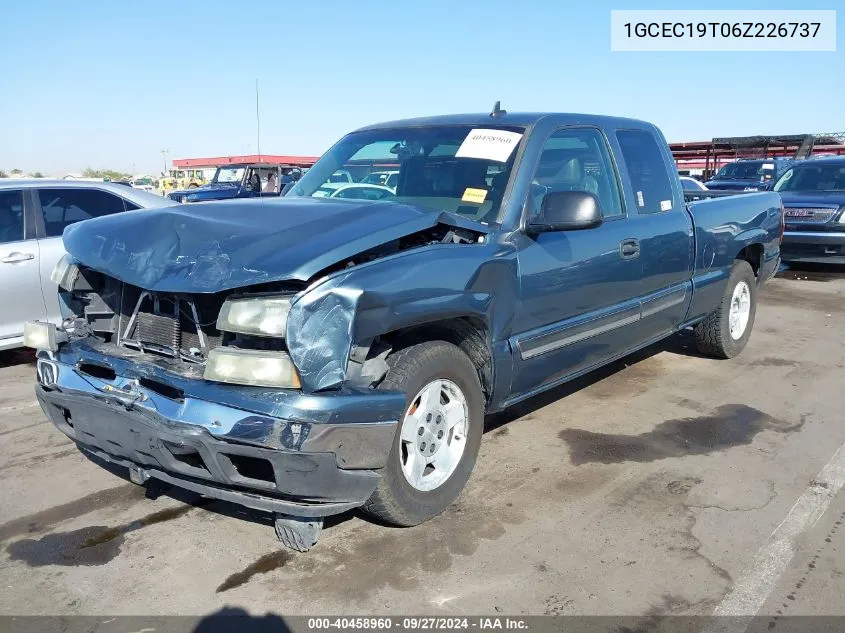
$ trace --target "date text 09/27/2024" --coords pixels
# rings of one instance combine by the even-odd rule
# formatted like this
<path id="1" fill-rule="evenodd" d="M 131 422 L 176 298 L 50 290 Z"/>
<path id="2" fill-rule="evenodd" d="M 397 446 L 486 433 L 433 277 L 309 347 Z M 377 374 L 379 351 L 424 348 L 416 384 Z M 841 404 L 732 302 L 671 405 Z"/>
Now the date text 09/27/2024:
<path id="1" fill-rule="evenodd" d="M 375 631 L 402 630 L 528 630 L 528 624 L 525 619 L 508 617 L 405 617 L 400 620 L 386 617 L 355 617 L 349 618 L 341 617 L 309 618 L 307 622 L 307 630 L 345 630 L 354 629 Z"/>

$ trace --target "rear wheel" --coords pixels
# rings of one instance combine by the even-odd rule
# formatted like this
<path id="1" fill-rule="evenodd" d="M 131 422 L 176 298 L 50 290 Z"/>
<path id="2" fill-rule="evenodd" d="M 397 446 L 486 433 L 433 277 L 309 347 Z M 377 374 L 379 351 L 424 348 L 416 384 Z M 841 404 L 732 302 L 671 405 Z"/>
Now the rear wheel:
<path id="1" fill-rule="evenodd" d="M 694 328 L 695 342 L 700 353 L 720 358 L 732 358 L 740 353 L 747 343 L 750 337 L 756 313 L 756 278 L 750 264 L 743 260 L 736 260 L 733 265 L 728 283 L 718 308 Z"/>
<path id="2" fill-rule="evenodd" d="M 407 347 L 388 357 L 389 370 L 379 389 L 406 392 L 406 407 L 396 433 L 389 457 L 378 486 L 363 508 L 366 513 L 389 523 L 405 526 L 416 525 L 440 513 L 457 498 L 467 482 L 476 460 L 483 431 L 484 400 L 477 372 L 470 360 L 457 346 L 441 341 L 431 341 Z"/>

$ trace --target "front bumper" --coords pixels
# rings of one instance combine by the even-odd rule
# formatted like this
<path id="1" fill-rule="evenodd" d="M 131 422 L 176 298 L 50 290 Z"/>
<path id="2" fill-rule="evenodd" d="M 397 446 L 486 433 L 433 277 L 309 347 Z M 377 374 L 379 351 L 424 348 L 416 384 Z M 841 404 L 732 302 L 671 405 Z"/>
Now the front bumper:
<path id="1" fill-rule="evenodd" d="M 797 262 L 835 264 L 845 264 L 845 231 L 785 231 L 781 248 L 782 260 L 786 262 Z"/>
<path id="2" fill-rule="evenodd" d="M 140 360 L 139 354 L 120 352 L 121 356 L 112 356 L 84 340 L 64 344 L 55 354 L 39 353 L 36 396 L 47 417 L 84 451 L 130 469 L 133 480 L 141 482 L 151 477 L 209 496 L 261 510 L 306 517 L 324 516 L 341 512 L 364 503 L 375 488 L 392 445 L 395 430 L 404 406 L 403 394 L 365 390 L 351 390 L 309 395 L 293 391 L 233 387 L 181 376 Z M 211 393 L 224 402 L 211 401 Z"/>

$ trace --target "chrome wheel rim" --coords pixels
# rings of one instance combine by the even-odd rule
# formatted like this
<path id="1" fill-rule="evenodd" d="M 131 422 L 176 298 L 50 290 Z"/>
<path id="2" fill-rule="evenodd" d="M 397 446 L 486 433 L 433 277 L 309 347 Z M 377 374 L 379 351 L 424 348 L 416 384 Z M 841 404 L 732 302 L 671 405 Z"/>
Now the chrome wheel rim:
<path id="1" fill-rule="evenodd" d="M 731 337 L 735 340 L 740 339 L 745 332 L 750 317 L 751 305 L 751 292 L 748 284 L 744 281 L 740 281 L 735 287 L 732 296 L 729 315 L 729 328 Z"/>
<path id="2" fill-rule="evenodd" d="M 421 491 L 431 491 L 445 483 L 456 469 L 465 450 L 469 416 L 466 398 L 458 386 L 450 380 L 439 379 L 428 383 L 415 395 L 403 419 L 400 434 L 400 448 L 399 457 L 402 470 L 406 480 L 414 489 Z"/>

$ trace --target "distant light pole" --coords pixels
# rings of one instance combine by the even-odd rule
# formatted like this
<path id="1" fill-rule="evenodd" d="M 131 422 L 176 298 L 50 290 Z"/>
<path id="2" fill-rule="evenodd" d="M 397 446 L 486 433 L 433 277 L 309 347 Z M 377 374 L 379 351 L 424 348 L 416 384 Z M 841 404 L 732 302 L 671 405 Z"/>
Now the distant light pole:
<path id="1" fill-rule="evenodd" d="M 161 153 L 163 157 L 164 164 L 164 168 L 162 173 L 166 175 L 168 171 L 167 162 L 167 157 L 169 153 L 169 149 L 162 149 Z"/>

